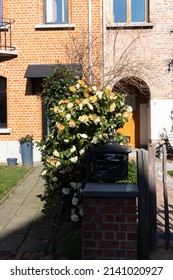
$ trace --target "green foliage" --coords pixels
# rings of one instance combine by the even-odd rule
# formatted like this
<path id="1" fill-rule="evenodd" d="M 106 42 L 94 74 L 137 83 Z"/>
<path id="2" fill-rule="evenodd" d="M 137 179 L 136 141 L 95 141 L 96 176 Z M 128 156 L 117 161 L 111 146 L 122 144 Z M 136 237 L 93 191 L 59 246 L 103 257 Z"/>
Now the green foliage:
<path id="1" fill-rule="evenodd" d="M 44 79 L 43 86 L 43 90 L 40 95 L 43 101 L 46 106 L 46 113 L 48 117 L 49 121 L 49 127 L 50 131 L 51 129 L 55 124 L 54 115 L 51 109 L 52 108 L 57 105 L 58 101 L 64 98 L 66 98 L 70 95 L 69 88 L 72 84 L 76 83 L 77 79 L 74 75 L 71 70 L 64 66 L 59 64 L 59 65 L 55 66 L 53 73 L 48 77 L 49 78 Z"/>
<path id="2" fill-rule="evenodd" d="M 128 169 L 128 182 L 131 183 L 137 183 L 137 166 L 134 160 L 130 161 L 129 160 Z"/>
<path id="3" fill-rule="evenodd" d="M 34 141 L 33 140 L 33 135 L 26 134 L 28 135 L 25 136 L 20 138 L 19 141 L 21 143 L 26 143 Z"/>
<path id="4" fill-rule="evenodd" d="M 168 171 L 168 174 L 173 177 L 173 171 Z"/>

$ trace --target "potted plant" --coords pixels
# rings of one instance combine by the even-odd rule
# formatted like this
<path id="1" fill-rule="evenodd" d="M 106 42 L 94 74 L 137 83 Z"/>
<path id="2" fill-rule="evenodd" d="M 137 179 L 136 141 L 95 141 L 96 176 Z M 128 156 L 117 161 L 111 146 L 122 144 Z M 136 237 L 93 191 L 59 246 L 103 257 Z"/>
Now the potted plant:
<path id="1" fill-rule="evenodd" d="M 26 136 L 22 137 L 19 139 L 21 155 L 22 159 L 22 165 L 32 165 L 33 163 L 33 135 L 31 135 L 27 134 Z"/>

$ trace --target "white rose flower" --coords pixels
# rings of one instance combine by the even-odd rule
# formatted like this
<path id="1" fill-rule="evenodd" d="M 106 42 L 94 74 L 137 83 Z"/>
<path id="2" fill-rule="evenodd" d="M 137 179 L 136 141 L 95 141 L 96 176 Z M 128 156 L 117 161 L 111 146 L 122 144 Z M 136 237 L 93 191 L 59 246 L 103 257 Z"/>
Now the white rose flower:
<path id="1" fill-rule="evenodd" d="M 80 88 L 80 84 L 78 82 L 78 85 L 77 83 L 75 87 L 78 89 Z"/>
<path id="2" fill-rule="evenodd" d="M 66 195 L 70 193 L 70 192 L 69 188 L 63 188 L 62 191 L 62 193 Z"/>
<path id="3" fill-rule="evenodd" d="M 131 106 L 128 106 L 127 108 L 127 112 L 132 112 L 133 110 Z"/>
<path id="4" fill-rule="evenodd" d="M 73 156 L 70 160 L 71 162 L 76 163 L 78 161 L 78 157 L 76 155 L 74 158 Z"/>
<path id="5" fill-rule="evenodd" d="M 93 105 L 89 103 L 87 104 L 89 109 L 92 110 L 94 109 Z"/>
<path id="6" fill-rule="evenodd" d="M 82 101 L 79 105 L 79 109 L 82 110 L 83 108 L 83 106 Z"/>
<path id="7" fill-rule="evenodd" d="M 64 139 L 64 143 L 69 143 L 69 140 L 68 139 Z"/>
<path id="8" fill-rule="evenodd" d="M 60 155 L 58 151 L 56 149 L 53 153 L 53 154 L 55 157 L 59 157 Z"/>
<path id="9" fill-rule="evenodd" d="M 71 118 L 71 114 L 69 112 L 66 116 L 66 120 L 67 118 L 68 122 Z"/>
<path id="10" fill-rule="evenodd" d="M 72 201 L 72 205 L 76 206 L 79 200 L 75 197 L 73 197 Z"/>
<path id="11" fill-rule="evenodd" d="M 82 184 L 83 183 L 79 182 L 76 184 L 77 189 L 81 188 Z"/>
<path id="12" fill-rule="evenodd" d="M 58 178 L 57 177 L 53 177 L 52 180 L 52 182 L 56 183 L 58 180 Z"/>
<path id="13" fill-rule="evenodd" d="M 93 91 L 96 91 L 98 89 L 96 88 L 98 87 L 94 86 L 92 87 Z"/>
<path id="14" fill-rule="evenodd" d="M 76 146 L 75 148 L 74 144 L 70 150 L 71 154 L 72 153 L 76 151 Z"/>
<path id="15" fill-rule="evenodd" d="M 70 186 L 75 189 L 76 189 L 76 182 L 70 182 Z"/>
<path id="16" fill-rule="evenodd" d="M 91 143 L 96 144 L 98 143 L 98 139 L 97 136 L 94 136 L 91 142 Z"/>
<path id="17" fill-rule="evenodd" d="M 96 124 L 100 123 L 101 120 L 99 116 L 97 116 L 97 117 L 93 122 Z"/>
<path id="18" fill-rule="evenodd" d="M 80 216 L 83 216 L 83 208 L 80 208 L 79 212 Z"/>
<path id="19" fill-rule="evenodd" d="M 87 134 L 82 133 L 84 134 L 79 134 L 81 137 L 87 139 L 88 138 Z"/>
<path id="20" fill-rule="evenodd" d="M 79 221 L 79 217 L 75 214 L 71 215 L 71 220 L 74 222 L 78 222 Z"/>
<path id="21" fill-rule="evenodd" d="M 53 190 L 54 190 L 54 188 L 52 184 L 50 184 L 50 189 Z"/>
<path id="22" fill-rule="evenodd" d="M 61 164 L 61 162 L 57 161 L 56 163 L 56 167 L 59 167 Z"/>
<path id="23" fill-rule="evenodd" d="M 97 90 L 96 95 L 99 99 L 102 99 L 103 95 L 103 92 L 99 91 L 98 92 Z"/>
<path id="24" fill-rule="evenodd" d="M 73 108 L 73 103 L 71 102 L 67 104 L 67 106 L 69 109 Z"/>
<path id="25" fill-rule="evenodd" d="M 76 212 L 75 208 L 72 208 L 71 210 L 71 214 L 74 215 Z"/>
<path id="26" fill-rule="evenodd" d="M 83 149 L 79 151 L 79 154 L 82 156 L 85 152 L 85 150 Z"/>
<path id="27" fill-rule="evenodd" d="M 42 175 L 42 176 L 46 176 L 47 172 L 47 170 L 43 170 Z"/>

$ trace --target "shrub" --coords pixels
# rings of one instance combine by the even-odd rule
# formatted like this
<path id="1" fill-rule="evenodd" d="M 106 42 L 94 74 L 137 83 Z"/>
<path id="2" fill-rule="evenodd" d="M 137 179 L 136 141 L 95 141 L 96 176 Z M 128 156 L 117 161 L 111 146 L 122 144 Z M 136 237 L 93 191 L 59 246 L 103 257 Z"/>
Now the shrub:
<path id="1" fill-rule="evenodd" d="M 108 130 L 113 127 L 116 141 L 121 142 L 123 141 L 123 137 L 120 133 L 116 133 L 117 129 L 121 128 L 132 116 L 132 107 L 125 105 L 125 95 L 113 92 L 109 87 L 98 89 L 94 86 L 89 86 L 83 80 L 79 80 L 74 84 L 64 88 L 64 82 L 62 82 L 62 89 L 59 84 L 59 90 L 62 94 L 60 101 L 57 96 L 52 102 L 48 99 L 48 114 L 51 125 L 50 133 L 46 138 L 45 142 L 40 142 L 40 147 L 44 164 L 44 169 L 42 174 L 46 179 L 48 185 L 51 190 L 57 190 L 62 195 L 62 199 L 68 199 L 71 204 L 71 218 L 74 222 L 79 221 L 83 214 L 82 201 L 82 194 L 84 186 L 83 169 L 82 163 L 84 163 L 86 154 L 89 149 L 95 145 L 106 142 L 108 135 Z M 47 97 L 44 98 L 46 103 Z M 54 88 L 52 84 L 51 88 Z"/>

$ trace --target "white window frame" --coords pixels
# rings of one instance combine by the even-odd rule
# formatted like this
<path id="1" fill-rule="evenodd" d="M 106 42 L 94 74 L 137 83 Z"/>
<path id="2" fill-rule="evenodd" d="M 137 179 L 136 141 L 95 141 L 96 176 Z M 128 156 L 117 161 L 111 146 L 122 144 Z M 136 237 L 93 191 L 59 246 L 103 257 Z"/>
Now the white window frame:
<path id="1" fill-rule="evenodd" d="M 44 23 L 47 24 L 64 24 L 68 23 L 68 0 L 45 0 L 44 3 Z M 58 11 L 58 2 L 61 1 L 61 11 L 62 20 L 58 21 L 57 17 Z"/>

